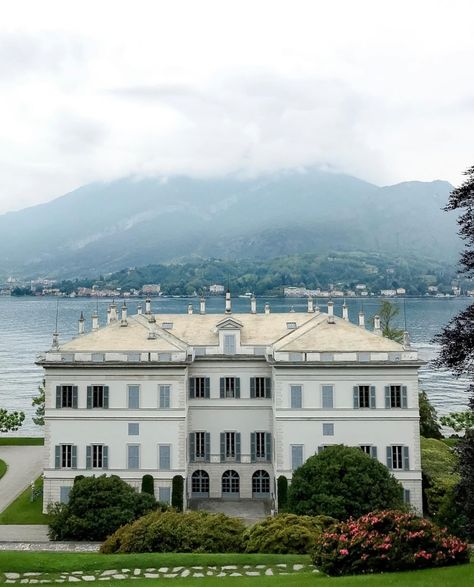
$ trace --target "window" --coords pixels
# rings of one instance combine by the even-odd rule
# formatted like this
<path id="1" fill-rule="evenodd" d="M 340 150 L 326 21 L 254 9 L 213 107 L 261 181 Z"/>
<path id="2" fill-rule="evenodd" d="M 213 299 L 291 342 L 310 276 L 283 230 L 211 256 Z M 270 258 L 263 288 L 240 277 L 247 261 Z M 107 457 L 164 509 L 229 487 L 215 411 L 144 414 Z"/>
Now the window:
<path id="1" fill-rule="evenodd" d="M 270 476 L 268 472 L 263 470 L 259 470 L 254 473 L 252 477 L 252 492 L 253 496 L 258 497 L 267 497 L 270 493 Z"/>
<path id="2" fill-rule="evenodd" d="M 192 432 L 189 436 L 189 453 L 191 461 L 210 461 L 210 433 L 206 432 Z"/>
<path id="3" fill-rule="evenodd" d="M 370 352 L 359 352 L 358 355 L 358 360 L 361 362 L 366 362 L 370 361 Z"/>
<path id="4" fill-rule="evenodd" d="M 385 387 L 385 408 L 407 408 L 407 387 L 399 385 L 391 385 Z"/>
<path id="5" fill-rule="evenodd" d="M 225 377 L 220 379 L 220 398 L 240 398 L 240 378 L 234 377 Z"/>
<path id="6" fill-rule="evenodd" d="M 55 446 L 55 468 L 70 468 L 74 469 L 77 468 L 77 446 L 70 444 L 63 444 Z"/>
<path id="7" fill-rule="evenodd" d="M 195 435 L 195 455 L 196 459 L 204 459 L 206 454 L 205 447 L 205 432 L 196 432 Z"/>
<path id="8" fill-rule="evenodd" d="M 287 329 L 292 330 L 297 328 L 297 326 L 296 322 L 287 322 L 286 325 L 287 325 Z"/>
<path id="9" fill-rule="evenodd" d="M 62 385 L 56 387 L 56 408 L 78 408 L 78 390 L 77 386 L 69 385 Z"/>
<path id="10" fill-rule="evenodd" d="M 224 354 L 229 355 L 235 354 L 236 352 L 236 339 L 235 335 L 224 334 L 223 341 L 224 339 Z"/>
<path id="11" fill-rule="evenodd" d="M 234 432 L 226 432 L 225 435 L 225 457 L 228 458 L 235 458 L 236 454 L 235 445 L 235 441 L 236 433 Z"/>
<path id="12" fill-rule="evenodd" d="M 162 328 L 164 329 L 171 330 L 173 327 L 173 322 L 163 322 L 162 324 Z"/>
<path id="13" fill-rule="evenodd" d="M 161 503 L 165 503 L 170 504 L 171 502 L 171 488 L 169 487 L 159 487 L 158 492 L 158 498 Z"/>
<path id="14" fill-rule="evenodd" d="M 255 433 L 256 451 L 256 458 L 259 459 L 265 458 L 265 433 L 263 432 L 257 432 Z"/>
<path id="15" fill-rule="evenodd" d="M 376 408 L 376 390 L 375 386 L 365 385 L 358 385 L 353 387 L 353 406 L 355 409 Z"/>
<path id="16" fill-rule="evenodd" d="M 130 436 L 135 435 L 139 435 L 139 423 L 135 422 L 131 423 L 128 423 L 128 435 Z"/>
<path id="17" fill-rule="evenodd" d="M 271 378 L 259 377 L 254 377 L 250 379 L 250 398 L 271 398 Z"/>
<path id="18" fill-rule="evenodd" d="M 291 467 L 293 471 L 300 467 L 303 463 L 303 445 L 291 445 Z"/>
<path id="19" fill-rule="evenodd" d="M 139 409 L 140 405 L 140 386 L 138 385 L 129 385 L 128 388 L 128 408 L 131 409 Z"/>
<path id="20" fill-rule="evenodd" d="M 60 503 L 68 504 L 69 500 L 69 495 L 72 487 L 70 486 L 60 486 Z"/>
<path id="21" fill-rule="evenodd" d="M 240 462 L 241 452 L 241 437 L 240 433 L 234 432 L 223 432 L 220 436 L 220 440 L 221 462 L 228 460 L 235 460 L 236 462 Z"/>
<path id="22" fill-rule="evenodd" d="M 303 354 L 299 352 L 290 352 L 289 355 L 289 361 L 302 361 L 303 359 Z"/>
<path id="23" fill-rule="evenodd" d="M 271 433 L 267 432 L 253 432 L 250 439 L 251 451 L 251 462 L 262 461 L 266 461 L 270 462 L 272 459 L 272 437 Z"/>
<path id="24" fill-rule="evenodd" d="M 403 500 L 404 498 L 404 503 L 409 504 L 411 503 L 410 489 L 404 489 L 404 493 Z"/>
<path id="25" fill-rule="evenodd" d="M 264 356 L 266 352 L 266 348 L 264 347 L 256 347 L 258 346 L 254 347 L 254 354 L 258 356 Z"/>
<path id="26" fill-rule="evenodd" d="M 205 356 L 206 354 L 206 347 L 195 347 L 195 356 Z"/>
<path id="27" fill-rule="evenodd" d="M 377 458 L 377 447 L 372 445 L 360 445 L 360 447 L 359 447 L 364 453 L 373 458 Z"/>
<path id="28" fill-rule="evenodd" d="M 222 492 L 223 496 L 230 494 L 233 494 L 234 496 L 238 496 L 240 489 L 240 479 L 239 474 L 235 471 L 230 470 L 223 473 L 222 478 Z"/>
<path id="29" fill-rule="evenodd" d="M 159 353 L 158 356 L 158 360 L 164 362 L 169 362 L 172 360 L 171 353 Z"/>
<path id="30" fill-rule="evenodd" d="M 193 496 L 208 497 L 209 493 L 209 476 L 207 472 L 202 470 L 197 470 L 192 474 L 191 481 L 191 491 Z"/>
<path id="31" fill-rule="evenodd" d="M 334 434 L 334 424 L 332 423 L 323 423 L 323 435 L 326 436 L 333 436 Z"/>
<path id="32" fill-rule="evenodd" d="M 170 385 L 160 385 L 159 388 L 159 405 L 160 409 L 166 409 L 170 408 Z"/>
<path id="33" fill-rule="evenodd" d="M 290 388 L 290 402 L 291 408 L 296 409 L 302 408 L 302 386 L 300 385 L 291 385 Z"/>
<path id="34" fill-rule="evenodd" d="M 109 387 L 105 385 L 93 385 L 87 387 L 87 409 L 96 408 L 109 408 Z"/>
<path id="35" fill-rule="evenodd" d="M 325 352 L 327 353 L 321 353 L 320 356 L 320 360 L 323 362 L 330 362 L 334 361 L 334 355 L 333 353 L 329 353 Z"/>
<path id="36" fill-rule="evenodd" d="M 322 408 L 325 409 L 332 409 L 334 406 L 334 390 L 333 385 L 322 385 Z"/>
<path id="37" fill-rule="evenodd" d="M 171 470 L 171 445 L 159 445 L 159 453 L 158 457 L 159 459 L 158 468 L 162 470 Z"/>
<path id="38" fill-rule="evenodd" d="M 407 446 L 395 445 L 387 447 L 387 468 L 395 470 L 409 470 L 409 450 Z"/>
<path id="39" fill-rule="evenodd" d="M 195 398 L 202 399 L 210 397 L 210 378 L 206 377 L 195 377 L 189 379 L 189 398 Z"/>
<path id="40" fill-rule="evenodd" d="M 139 469 L 140 463 L 140 445 L 128 445 L 127 450 L 127 469 Z"/>
<path id="41" fill-rule="evenodd" d="M 108 447 L 101 445 L 91 445 L 86 447 L 86 469 L 104 469 L 108 468 Z"/>

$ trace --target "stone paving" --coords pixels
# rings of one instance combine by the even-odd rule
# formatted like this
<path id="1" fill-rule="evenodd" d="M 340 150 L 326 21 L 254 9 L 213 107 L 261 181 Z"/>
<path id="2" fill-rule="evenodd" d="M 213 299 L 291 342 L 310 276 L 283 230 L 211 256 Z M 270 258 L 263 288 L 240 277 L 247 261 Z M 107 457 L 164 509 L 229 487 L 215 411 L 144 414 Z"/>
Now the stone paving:
<path id="1" fill-rule="evenodd" d="M 139 569 L 140 568 L 131 569 L 127 568 L 88 572 L 78 571 L 58 573 L 27 572 L 23 573 L 7 572 L 0 573 L 0 583 L 13 584 L 33 584 L 56 583 L 85 582 L 133 579 L 166 579 L 192 577 L 205 577 L 209 576 L 220 577 L 228 577 L 247 576 L 251 577 L 272 576 L 279 576 L 306 572 L 319 573 L 312 565 L 298 564 L 288 564 L 282 563 L 274 565 L 246 565 L 198 566 L 186 567 L 182 566 Z"/>

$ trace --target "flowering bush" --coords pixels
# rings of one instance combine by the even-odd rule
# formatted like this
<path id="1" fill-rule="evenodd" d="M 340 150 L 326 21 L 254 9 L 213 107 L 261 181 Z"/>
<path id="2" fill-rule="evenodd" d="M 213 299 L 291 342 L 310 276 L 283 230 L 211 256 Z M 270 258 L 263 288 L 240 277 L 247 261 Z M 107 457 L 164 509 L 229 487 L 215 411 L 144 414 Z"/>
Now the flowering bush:
<path id="1" fill-rule="evenodd" d="M 337 523 L 325 532 L 316 537 L 316 542 L 312 557 L 315 566 L 329 575 L 342 575 L 407 570 L 465 563 L 469 561 L 469 545 L 430 522 L 413 514 L 396 511 L 384 511 L 377 513 L 370 513 L 359 518 Z"/>

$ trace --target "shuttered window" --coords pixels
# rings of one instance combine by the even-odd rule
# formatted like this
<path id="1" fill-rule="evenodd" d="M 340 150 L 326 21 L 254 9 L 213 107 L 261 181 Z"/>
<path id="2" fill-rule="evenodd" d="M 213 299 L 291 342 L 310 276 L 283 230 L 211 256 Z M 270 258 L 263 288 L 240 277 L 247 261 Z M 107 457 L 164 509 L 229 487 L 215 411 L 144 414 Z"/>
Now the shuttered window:
<path id="1" fill-rule="evenodd" d="M 236 339 L 235 335 L 225 334 L 224 335 L 223 339 L 224 341 L 224 354 L 228 355 L 232 355 L 236 353 Z"/>
<path id="2" fill-rule="evenodd" d="M 397 408 L 406 409 L 408 406 L 408 395 L 407 386 L 397 385 L 392 385 L 388 386 L 385 386 L 385 408 Z"/>
<path id="3" fill-rule="evenodd" d="M 220 379 L 220 398 L 240 398 L 240 378 L 236 377 L 225 377 Z"/>
<path id="4" fill-rule="evenodd" d="M 78 408 L 78 387 L 71 385 L 61 385 L 56 387 L 56 408 Z"/>
<path id="5" fill-rule="evenodd" d="M 395 445 L 387 447 L 387 467 L 394 470 L 409 470 L 410 466 L 409 461 L 409 447 L 400 445 Z"/>
<path id="6" fill-rule="evenodd" d="M 170 403 L 171 389 L 170 385 L 160 385 L 159 388 L 159 405 L 160 409 L 169 409 L 170 407 Z"/>
<path id="7" fill-rule="evenodd" d="M 128 385 L 128 409 L 140 409 L 140 385 Z"/>
<path id="8" fill-rule="evenodd" d="M 303 445 L 291 445 L 291 467 L 293 471 L 300 467 L 303 463 Z"/>
<path id="9" fill-rule="evenodd" d="M 322 408 L 325 409 L 332 409 L 334 406 L 334 386 L 332 385 L 322 385 Z"/>
<path id="10" fill-rule="evenodd" d="M 127 469 L 139 469 L 140 465 L 140 445 L 136 444 L 132 445 L 127 445 Z"/>
<path id="11" fill-rule="evenodd" d="M 100 408 L 109 408 L 109 386 L 103 385 L 92 385 L 87 387 L 87 409 Z"/>
<path id="12" fill-rule="evenodd" d="M 356 409 L 363 409 L 367 408 L 376 409 L 376 390 L 375 386 L 365 385 L 358 385 L 353 387 L 353 407 Z"/>
<path id="13" fill-rule="evenodd" d="M 290 404 L 291 408 L 296 409 L 302 408 L 302 386 L 300 385 L 291 385 L 290 388 Z"/>
<path id="14" fill-rule="evenodd" d="M 64 444 L 60 445 L 55 445 L 55 468 L 77 468 L 77 446 L 70 444 Z"/>
<path id="15" fill-rule="evenodd" d="M 158 450 L 159 448 L 159 469 L 164 470 L 171 470 L 171 445 L 159 445 Z"/>
<path id="16" fill-rule="evenodd" d="M 271 398 L 271 378 L 261 377 L 251 377 L 250 380 L 250 398 Z"/>
<path id="17" fill-rule="evenodd" d="M 193 377 L 189 379 L 189 396 L 192 400 L 193 398 L 200 399 L 206 399 L 210 398 L 210 377 Z"/>

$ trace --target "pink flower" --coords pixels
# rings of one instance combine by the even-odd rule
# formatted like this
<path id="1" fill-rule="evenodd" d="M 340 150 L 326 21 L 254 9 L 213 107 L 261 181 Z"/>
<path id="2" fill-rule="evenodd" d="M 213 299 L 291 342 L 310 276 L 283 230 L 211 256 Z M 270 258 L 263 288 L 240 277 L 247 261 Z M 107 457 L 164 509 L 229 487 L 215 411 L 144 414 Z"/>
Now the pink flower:
<path id="1" fill-rule="evenodd" d="M 341 549 L 340 552 L 341 555 L 345 555 L 344 556 L 349 554 L 349 551 L 346 549 Z"/>

